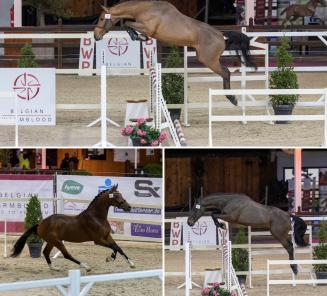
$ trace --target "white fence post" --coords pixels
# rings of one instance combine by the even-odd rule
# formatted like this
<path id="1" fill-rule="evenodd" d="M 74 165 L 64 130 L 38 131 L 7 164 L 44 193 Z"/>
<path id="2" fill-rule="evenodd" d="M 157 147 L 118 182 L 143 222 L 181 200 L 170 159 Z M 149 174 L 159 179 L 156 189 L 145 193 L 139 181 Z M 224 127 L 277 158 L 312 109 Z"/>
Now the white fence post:
<path id="1" fill-rule="evenodd" d="M 67 295 L 72 296 L 79 296 L 80 290 L 80 270 L 69 270 L 69 282 L 70 280 L 69 294 Z"/>

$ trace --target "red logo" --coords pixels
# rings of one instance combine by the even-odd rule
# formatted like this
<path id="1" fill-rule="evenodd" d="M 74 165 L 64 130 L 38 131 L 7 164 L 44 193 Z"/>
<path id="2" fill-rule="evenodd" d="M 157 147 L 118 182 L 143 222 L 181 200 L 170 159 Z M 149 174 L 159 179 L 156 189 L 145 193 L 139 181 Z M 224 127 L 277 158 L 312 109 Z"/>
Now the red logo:
<path id="1" fill-rule="evenodd" d="M 127 52 L 128 48 L 128 42 L 126 38 L 110 38 L 108 42 L 108 48 L 110 52 L 114 55 L 120 56 L 125 54 Z"/>
<path id="2" fill-rule="evenodd" d="M 33 75 L 31 74 L 25 73 L 17 77 L 14 83 L 13 89 L 17 94 L 18 97 L 24 100 L 30 100 L 36 97 L 38 94 L 40 90 L 40 86 L 41 86 L 38 79 Z"/>
<path id="3" fill-rule="evenodd" d="M 207 223 L 205 222 L 197 222 L 192 228 L 193 233 L 200 236 L 206 233 L 206 232 L 208 228 Z"/>

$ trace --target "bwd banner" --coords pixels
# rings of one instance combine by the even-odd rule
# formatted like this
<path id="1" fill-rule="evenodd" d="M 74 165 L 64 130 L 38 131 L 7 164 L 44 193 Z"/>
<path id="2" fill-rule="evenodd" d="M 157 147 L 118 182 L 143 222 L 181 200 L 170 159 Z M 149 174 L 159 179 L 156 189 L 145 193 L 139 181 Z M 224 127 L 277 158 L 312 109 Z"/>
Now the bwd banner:
<path id="1" fill-rule="evenodd" d="M 15 100 L 17 100 L 17 125 L 56 125 L 56 103 L 55 68 L 0 68 L 0 78 L 1 76 L 0 92 L 14 92 L 17 98 L 0 98 L 1 107 L 0 112 L 0 124 L 15 124 Z"/>
<path id="2" fill-rule="evenodd" d="M 94 55 L 94 47 L 95 41 L 93 36 L 93 32 L 88 32 L 88 34 L 83 38 L 81 38 L 80 45 L 79 65 L 79 69 L 84 70 L 91 70 L 93 69 Z M 91 76 L 93 72 L 87 72 L 85 73 L 79 73 L 80 76 Z"/>
<path id="3" fill-rule="evenodd" d="M 27 199 L 36 194 L 40 199 L 43 218 L 53 214 L 53 192 L 53 176 L 37 175 L 0 175 L 0 221 L 5 221 L 3 220 L 18 222 L 23 222 L 25 218 Z M 42 200 L 43 199 L 51 199 L 49 200 Z"/>
<path id="4" fill-rule="evenodd" d="M 104 62 L 108 67 L 115 68 L 140 68 L 140 41 L 133 41 L 130 37 L 127 32 L 123 31 L 112 31 L 105 35 L 103 39 L 96 42 L 96 63 L 97 69 L 100 69 L 102 62 L 102 52 L 104 52 Z"/>
<path id="5" fill-rule="evenodd" d="M 161 238 L 161 225 L 151 224 L 151 221 L 160 222 L 162 218 L 161 206 L 162 204 L 162 178 L 148 178 L 116 177 L 80 176 L 70 176 L 65 175 L 57 177 L 57 198 L 64 201 L 59 208 L 61 213 L 73 215 L 78 214 L 85 209 L 98 193 L 104 190 L 112 188 L 113 185 L 118 184 L 118 189 L 122 195 L 132 206 L 132 212 L 125 212 L 119 208 L 110 207 L 108 216 L 111 222 L 112 228 L 117 233 L 133 236 Z M 134 218 L 136 222 L 129 222 L 118 221 L 124 219 L 133 220 Z M 85 203 L 79 202 L 79 200 L 85 200 Z M 144 220 L 140 223 L 135 223 L 139 220 Z"/>
<path id="6" fill-rule="evenodd" d="M 183 244 L 185 245 L 186 242 L 191 242 L 191 245 L 196 246 L 212 246 L 217 245 L 217 229 L 211 217 L 201 217 L 196 223 L 193 227 L 188 226 L 187 222 L 184 219 L 183 224 Z"/>

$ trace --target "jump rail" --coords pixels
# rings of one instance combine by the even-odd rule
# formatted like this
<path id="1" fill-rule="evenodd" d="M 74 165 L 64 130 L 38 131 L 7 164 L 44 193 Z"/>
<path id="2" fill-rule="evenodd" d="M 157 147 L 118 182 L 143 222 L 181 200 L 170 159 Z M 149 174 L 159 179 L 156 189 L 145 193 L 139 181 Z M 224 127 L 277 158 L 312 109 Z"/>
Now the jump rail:
<path id="1" fill-rule="evenodd" d="M 327 284 L 327 279 L 296 279 L 294 278 L 290 280 L 274 280 L 270 279 L 270 270 L 271 272 L 270 266 L 273 265 L 287 265 L 291 264 L 308 265 L 316 264 L 318 265 L 323 264 L 327 264 L 327 260 L 267 260 L 267 296 L 270 296 L 270 286 L 273 285 L 286 285 L 293 284 L 291 285 L 302 284 Z"/>
<path id="2" fill-rule="evenodd" d="M 249 121 L 256 122 L 271 122 L 280 120 L 293 121 L 324 121 L 324 141 L 323 145 L 327 146 L 327 89 L 244 89 L 222 90 L 209 89 L 209 146 L 212 147 L 212 122 L 245 122 Z M 318 102 L 300 102 L 295 105 L 303 107 L 308 106 L 324 106 L 324 113 L 320 115 L 269 115 L 271 114 L 263 115 L 241 115 L 213 115 L 213 96 L 238 95 L 247 95 L 245 94 L 256 95 L 261 95 L 265 96 L 274 95 L 322 95 Z M 269 100 L 266 99 L 260 102 L 251 102 L 247 103 L 244 101 L 241 102 L 241 106 L 245 105 L 258 107 L 269 106 Z"/>
<path id="3" fill-rule="evenodd" d="M 162 281 L 163 275 L 163 271 L 159 269 L 151 270 L 131 272 L 111 274 L 98 275 L 86 276 L 81 277 L 80 270 L 70 270 L 68 277 L 62 278 L 57 278 L 33 281 L 25 281 L 13 283 L 6 283 L 0 284 L 0 292 L 8 291 L 12 291 L 26 289 L 38 288 L 51 287 L 56 287 L 62 295 L 67 296 L 86 296 L 93 285 L 97 282 L 102 282 L 124 280 L 144 278 L 159 277 Z M 62 286 L 68 285 L 68 291 Z M 80 286 L 85 283 L 84 287 Z"/>

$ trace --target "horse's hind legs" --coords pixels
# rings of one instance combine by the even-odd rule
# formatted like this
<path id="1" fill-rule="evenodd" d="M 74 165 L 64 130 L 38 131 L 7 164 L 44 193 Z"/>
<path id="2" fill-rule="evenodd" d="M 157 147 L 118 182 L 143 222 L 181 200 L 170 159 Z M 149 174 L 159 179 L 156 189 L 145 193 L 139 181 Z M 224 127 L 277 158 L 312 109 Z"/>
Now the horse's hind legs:
<path id="1" fill-rule="evenodd" d="M 51 250 L 52 250 L 54 246 L 51 244 L 47 243 L 47 244 L 43 251 L 43 254 L 47 262 L 50 269 L 50 270 L 59 271 L 60 271 L 60 269 L 56 267 L 52 266 L 52 263 L 50 257 Z"/>
<path id="2" fill-rule="evenodd" d="M 223 78 L 223 88 L 226 89 L 231 89 L 230 82 L 230 77 L 231 75 L 229 69 L 227 67 L 220 65 L 221 70 L 220 74 Z M 236 97 L 233 95 L 227 95 L 226 97 L 233 105 L 237 106 L 238 103 Z"/>
<path id="3" fill-rule="evenodd" d="M 294 249 L 292 241 L 289 239 L 285 240 L 287 241 L 282 241 L 281 243 L 283 246 L 287 251 L 289 255 L 289 260 L 294 260 Z M 297 275 L 298 273 L 298 268 L 297 264 L 291 264 L 290 266 L 294 274 Z"/>
<path id="4" fill-rule="evenodd" d="M 64 245 L 61 241 L 56 241 L 54 244 L 54 246 L 60 250 L 64 257 L 64 258 L 69 260 L 77 264 L 86 269 L 86 271 L 90 271 L 92 269 L 85 263 L 81 262 L 77 260 L 69 253 Z"/>

